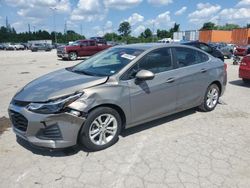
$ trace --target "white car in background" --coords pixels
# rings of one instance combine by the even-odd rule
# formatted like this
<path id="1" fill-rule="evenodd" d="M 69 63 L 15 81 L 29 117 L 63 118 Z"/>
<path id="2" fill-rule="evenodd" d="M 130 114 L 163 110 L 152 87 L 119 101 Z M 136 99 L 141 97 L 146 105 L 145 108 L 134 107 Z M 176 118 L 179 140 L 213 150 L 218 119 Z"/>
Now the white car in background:
<path id="1" fill-rule="evenodd" d="M 19 44 L 14 44 L 14 49 L 17 50 L 24 50 L 25 48 L 23 45 Z"/>
<path id="2" fill-rule="evenodd" d="M 170 43 L 174 41 L 170 38 L 164 38 L 160 40 L 158 40 L 158 43 Z"/>

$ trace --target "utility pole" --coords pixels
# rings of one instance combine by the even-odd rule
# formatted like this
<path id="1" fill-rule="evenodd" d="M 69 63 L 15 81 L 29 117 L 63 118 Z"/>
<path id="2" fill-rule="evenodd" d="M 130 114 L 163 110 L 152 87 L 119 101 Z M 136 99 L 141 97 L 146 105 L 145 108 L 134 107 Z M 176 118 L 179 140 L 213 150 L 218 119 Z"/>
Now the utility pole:
<path id="1" fill-rule="evenodd" d="M 59 10 L 55 7 L 50 7 L 51 11 L 52 9 L 53 17 L 53 26 L 55 41 L 56 44 L 57 42 L 57 38 L 56 25 L 56 19 L 55 21 L 56 17 L 55 19 L 56 15 L 54 14 L 56 14 L 56 10 Z"/>
<path id="2" fill-rule="evenodd" d="M 80 28 L 81 38 L 83 35 L 83 30 L 82 25 L 81 23 Z"/>
<path id="3" fill-rule="evenodd" d="M 153 34 L 152 38 L 152 42 L 155 42 L 154 37 L 155 39 L 155 22 L 153 22 L 153 26 L 152 33 Z"/>
<path id="4" fill-rule="evenodd" d="M 66 43 L 67 41 L 67 20 L 65 20 L 64 32 L 65 38 Z"/>
<path id="5" fill-rule="evenodd" d="M 28 24 L 28 29 L 30 35 L 31 30 L 30 32 L 30 24 Z"/>
<path id="6" fill-rule="evenodd" d="M 64 34 L 67 34 L 67 21 L 65 21 L 64 30 Z"/>
<path id="7" fill-rule="evenodd" d="M 8 17 L 6 15 L 6 28 L 8 31 L 9 33 L 11 31 L 11 27 L 8 20 Z"/>

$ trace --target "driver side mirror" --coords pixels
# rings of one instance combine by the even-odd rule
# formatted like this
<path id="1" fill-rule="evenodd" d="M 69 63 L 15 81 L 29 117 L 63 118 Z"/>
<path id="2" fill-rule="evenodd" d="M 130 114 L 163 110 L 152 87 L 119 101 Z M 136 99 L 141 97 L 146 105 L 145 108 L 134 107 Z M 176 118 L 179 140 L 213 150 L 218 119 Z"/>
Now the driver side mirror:
<path id="1" fill-rule="evenodd" d="M 153 72 L 146 70 L 140 70 L 135 76 L 136 79 L 140 81 L 150 80 L 154 79 L 155 75 Z"/>

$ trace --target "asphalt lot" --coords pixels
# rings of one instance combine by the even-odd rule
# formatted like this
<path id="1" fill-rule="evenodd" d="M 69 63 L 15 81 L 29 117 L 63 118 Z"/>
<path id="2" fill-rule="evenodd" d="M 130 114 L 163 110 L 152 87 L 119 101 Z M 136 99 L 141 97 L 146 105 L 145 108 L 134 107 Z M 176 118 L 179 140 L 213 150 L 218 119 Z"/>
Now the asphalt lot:
<path id="1" fill-rule="evenodd" d="M 22 141 L 17 142 L 14 133 L 8 128 L 0 137 L 0 187 L 96 187 L 100 188 L 111 187 L 154 187 L 158 188 L 163 187 L 188 187 L 192 188 L 201 187 L 230 187 L 243 188 L 250 187 L 250 85 L 245 85 L 238 78 L 238 66 L 232 65 L 231 61 L 227 60 L 228 66 L 228 83 L 226 92 L 222 98 L 223 104 L 217 106 L 216 110 L 207 114 L 191 109 L 126 131 L 115 145 L 105 150 L 93 153 L 89 153 L 83 149 L 78 147 L 62 151 L 45 151 L 32 148 Z M 44 74 L 80 62 L 62 61 L 57 59 L 55 51 L 49 52 L 38 52 L 22 51 L 12 52 L 0 51 L 0 123 L 0 127 L 8 121 L 2 117 L 8 117 L 7 112 L 8 103 L 17 90 L 32 80 Z"/>

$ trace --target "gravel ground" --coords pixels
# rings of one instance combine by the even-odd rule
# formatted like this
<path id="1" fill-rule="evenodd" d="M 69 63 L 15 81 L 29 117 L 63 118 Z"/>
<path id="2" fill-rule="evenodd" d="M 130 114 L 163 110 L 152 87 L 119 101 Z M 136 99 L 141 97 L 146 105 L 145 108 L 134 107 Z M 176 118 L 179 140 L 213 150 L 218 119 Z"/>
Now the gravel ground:
<path id="1" fill-rule="evenodd" d="M 103 151 L 90 153 L 79 147 L 58 151 L 49 151 L 32 148 L 24 142 L 17 139 L 9 127 L 0 137 L 0 187 L 96 187 L 100 188 L 111 187 L 154 187 L 158 188 L 163 187 L 188 187 L 192 188 L 199 187 L 230 187 L 243 188 L 250 187 L 250 85 L 245 85 L 238 78 L 238 66 L 234 66 L 231 61 L 227 59 L 228 67 L 228 84 L 226 92 L 222 98 L 223 104 L 219 105 L 213 112 L 207 113 L 198 112 L 194 109 L 183 112 L 127 130 L 115 145 Z M 8 122 L 7 108 L 10 100 L 17 90 L 32 80 L 44 74 L 80 62 L 62 61 L 58 60 L 54 51 L 33 53 L 29 51 L 15 52 L 0 51 L 1 58 L 0 63 L 0 127 Z"/>

